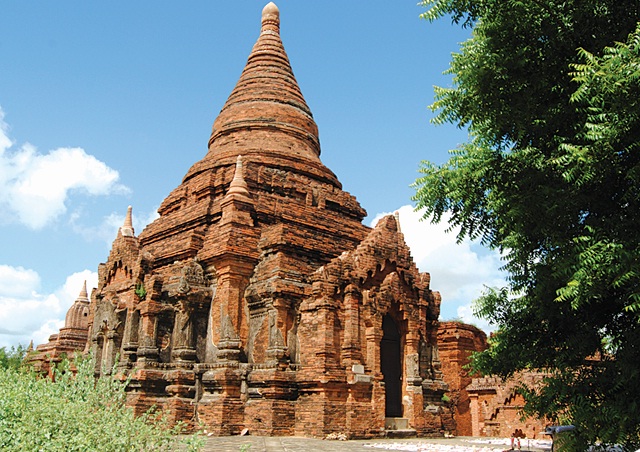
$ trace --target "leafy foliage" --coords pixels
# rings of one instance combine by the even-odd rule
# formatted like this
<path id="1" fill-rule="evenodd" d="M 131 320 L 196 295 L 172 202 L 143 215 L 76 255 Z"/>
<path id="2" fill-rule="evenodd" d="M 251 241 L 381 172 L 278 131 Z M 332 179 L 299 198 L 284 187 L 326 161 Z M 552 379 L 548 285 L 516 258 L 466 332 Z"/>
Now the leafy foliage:
<path id="1" fill-rule="evenodd" d="M 13 346 L 8 350 L 4 347 L 0 347 L 0 369 L 12 369 L 16 370 L 20 368 L 26 353 L 26 348 L 21 345 L 16 346 L 18 347 Z"/>
<path id="2" fill-rule="evenodd" d="M 499 327 L 489 349 L 477 357 L 474 364 L 479 371 L 507 376 L 525 368 L 549 369 L 550 376 L 541 390 L 527 392 L 528 411 L 575 424 L 580 442 L 600 441 L 640 444 L 640 322 L 640 235 L 638 228 L 640 204 L 640 3 L 634 0 L 427 0 L 425 18 L 432 20 L 450 14 L 454 21 L 473 28 L 472 36 L 453 57 L 448 72 L 454 76 L 452 88 L 436 88 L 436 123 L 450 122 L 469 129 L 470 140 L 452 152 L 450 160 L 441 166 L 424 161 L 421 166 L 422 176 L 415 182 L 417 207 L 425 209 L 425 217 L 439 221 L 445 212 L 451 212 L 450 225 L 460 227 L 459 240 L 467 236 L 481 239 L 484 244 L 503 253 L 510 286 L 488 291 L 477 302 L 477 313 Z"/>
<path id="3" fill-rule="evenodd" d="M 113 451 L 129 451 L 174 450 L 175 435 L 180 429 L 169 429 L 163 417 L 153 413 L 134 418 L 133 411 L 124 405 L 126 397 L 125 384 L 109 377 L 94 379 L 92 360 L 76 360 L 77 374 L 71 373 L 69 362 L 65 361 L 56 371 L 54 381 L 24 370 L 20 371 L 13 368 L 0 368 L 0 449 L 10 451 L 85 451 L 90 450 Z"/>
<path id="4" fill-rule="evenodd" d="M 145 288 L 143 283 L 141 282 L 142 283 L 137 284 L 135 290 L 136 297 L 137 295 L 140 300 L 145 300 L 146 298 L 147 292 Z"/>

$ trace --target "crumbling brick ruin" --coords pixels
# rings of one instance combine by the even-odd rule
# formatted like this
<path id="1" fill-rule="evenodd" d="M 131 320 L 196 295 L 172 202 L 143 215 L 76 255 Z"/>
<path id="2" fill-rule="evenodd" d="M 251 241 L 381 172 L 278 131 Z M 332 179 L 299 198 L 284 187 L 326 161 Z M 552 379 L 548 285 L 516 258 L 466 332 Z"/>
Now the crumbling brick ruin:
<path id="1" fill-rule="evenodd" d="M 473 376 L 467 367 L 472 353 L 484 350 L 487 346 L 486 334 L 475 326 L 456 321 L 439 322 L 438 337 L 438 345 L 444 378 L 448 386 L 447 396 L 453 412 L 454 424 L 447 430 L 459 436 L 472 436 L 473 429 L 469 395 L 466 388 L 472 382 Z"/>
<path id="2" fill-rule="evenodd" d="M 485 350 L 488 346 L 486 334 L 475 326 L 455 321 L 448 321 L 439 323 L 438 344 L 444 379 L 449 388 L 446 394 L 453 412 L 453 425 L 445 424 L 447 431 L 459 436 L 480 436 L 509 437 L 519 428 L 528 438 L 545 439 L 544 431 L 547 424 L 547 420 L 528 417 L 522 419 L 522 409 L 526 403 L 518 391 L 519 386 L 524 385 L 532 389 L 541 383 L 545 373 L 532 371 L 521 372 L 506 380 L 493 376 L 473 375 L 468 367 L 472 353 Z"/>
<path id="3" fill-rule="evenodd" d="M 544 434 L 545 428 L 550 424 L 544 419 L 528 417 L 523 419 L 521 410 L 525 403 L 524 399 L 516 389 L 523 384 L 531 389 L 540 384 L 546 374 L 542 372 L 527 371 L 519 373 L 506 380 L 492 376 L 474 378 L 471 383 L 466 389 L 469 395 L 472 430 L 472 436 L 487 436 L 508 437 L 517 429 L 521 430 L 526 437 L 540 439 L 549 438 Z"/>

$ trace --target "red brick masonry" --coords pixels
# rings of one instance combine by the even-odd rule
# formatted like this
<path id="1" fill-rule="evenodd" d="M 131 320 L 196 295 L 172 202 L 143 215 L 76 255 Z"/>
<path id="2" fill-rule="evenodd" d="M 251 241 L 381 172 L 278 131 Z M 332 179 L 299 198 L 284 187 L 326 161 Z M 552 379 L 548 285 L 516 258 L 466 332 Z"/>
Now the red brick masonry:
<path id="1" fill-rule="evenodd" d="M 71 329 L 64 330 L 32 358 L 41 365 L 57 350 L 91 350 L 96 358 L 96 375 L 113 369 L 131 377 L 127 401 L 140 414 L 155 405 L 167 411 L 173 420 L 199 424 L 218 435 L 236 435 L 246 428 L 255 435 L 323 436 L 337 431 L 351 437 L 379 437 L 389 428 L 405 428 L 421 435 L 438 435 L 455 430 L 454 411 L 459 415 L 459 430 L 470 431 L 468 398 L 454 406 L 442 399 L 449 382 L 460 401 L 469 377 L 459 372 L 468 350 L 477 348 L 481 332 L 457 326 L 466 339 L 453 343 L 438 336 L 440 294 L 431 290 L 429 274 L 418 271 L 394 215 L 385 217 L 372 229 L 361 223 L 367 213 L 321 161 L 317 126 L 295 79 L 279 35 L 279 11 L 272 2 L 263 9 L 261 31 L 238 82 L 215 121 L 206 155 L 189 169 L 181 184 L 160 204 L 159 217 L 136 237 L 129 212 L 105 263 L 100 264 L 98 288 L 94 291 L 77 341 L 71 345 Z M 451 373 L 444 379 L 438 342 L 446 353 L 444 370 Z"/>

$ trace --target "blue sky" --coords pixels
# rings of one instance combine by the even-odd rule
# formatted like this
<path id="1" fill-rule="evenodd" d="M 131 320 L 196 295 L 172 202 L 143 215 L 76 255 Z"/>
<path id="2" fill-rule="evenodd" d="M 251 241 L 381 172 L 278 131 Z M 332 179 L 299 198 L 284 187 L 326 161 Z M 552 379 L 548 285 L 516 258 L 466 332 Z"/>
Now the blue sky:
<path id="1" fill-rule="evenodd" d="M 179 183 L 190 166 L 205 155 L 212 123 L 234 86 L 259 33 L 261 10 L 267 1 L 142 1 L 86 2 L 61 0 L 57 2 L 3 2 L 0 36 L 0 346 L 43 341 L 60 326 L 84 279 L 95 285 L 97 265 L 105 260 L 129 204 L 133 206 L 137 234 L 153 219 L 158 205 Z M 366 0 L 304 2 L 280 0 L 281 35 L 299 84 L 319 127 L 323 161 L 368 212 L 367 225 L 384 213 L 400 210 L 402 227 L 419 269 L 432 273 L 432 288 L 443 293 L 442 318 L 470 317 L 469 303 L 485 285 L 501 282 L 498 257 L 473 243 L 455 244 L 455 236 L 443 234 L 443 228 L 419 221 L 409 205 L 420 159 L 441 163 L 449 157 L 447 151 L 466 140 L 466 133 L 451 126 L 433 126 L 429 121 L 434 115 L 426 108 L 433 100 L 433 85 L 450 86 L 450 78 L 443 75 L 452 54 L 469 35 L 446 19 L 431 24 L 418 18 L 423 9 L 413 1 Z"/>

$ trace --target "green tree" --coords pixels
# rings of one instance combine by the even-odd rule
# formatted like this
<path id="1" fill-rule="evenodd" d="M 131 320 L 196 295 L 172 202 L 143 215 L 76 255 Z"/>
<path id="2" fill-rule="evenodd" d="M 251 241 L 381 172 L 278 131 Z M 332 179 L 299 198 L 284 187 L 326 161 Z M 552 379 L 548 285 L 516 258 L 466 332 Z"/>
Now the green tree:
<path id="1" fill-rule="evenodd" d="M 579 441 L 592 443 L 597 440 L 635 445 L 640 443 L 640 238 L 638 223 L 640 211 L 640 80 L 639 34 L 640 4 L 637 0 L 425 0 L 425 18 L 433 20 L 449 14 L 456 23 L 473 28 L 471 37 L 453 57 L 448 73 L 453 75 L 453 88 L 436 88 L 435 123 L 450 122 L 469 129 L 469 141 L 453 151 L 450 160 L 441 166 L 422 161 L 422 176 L 415 182 L 417 207 L 425 209 L 425 217 L 439 222 L 445 212 L 450 212 L 450 225 L 460 227 L 460 237 L 480 238 L 484 244 L 503 253 L 509 286 L 490 290 L 476 302 L 476 312 L 499 328 L 488 350 L 476 357 L 474 364 L 479 371 L 506 376 L 525 368 L 549 369 L 550 376 L 540 390 L 526 392 L 528 411 L 559 421 L 575 423 Z"/>
<path id="2" fill-rule="evenodd" d="M 11 346 L 10 350 L 5 347 L 0 347 L 0 369 L 8 369 L 8 368 L 17 370 L 21 366 L 26 353 L 26 348 L 21 345 L 16 346 Z"/>

